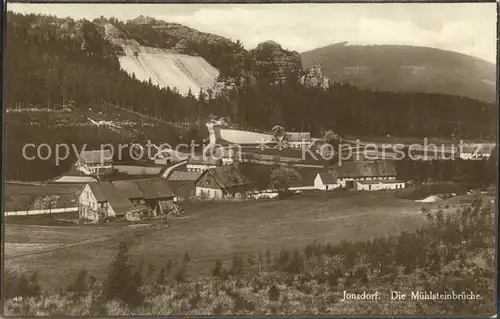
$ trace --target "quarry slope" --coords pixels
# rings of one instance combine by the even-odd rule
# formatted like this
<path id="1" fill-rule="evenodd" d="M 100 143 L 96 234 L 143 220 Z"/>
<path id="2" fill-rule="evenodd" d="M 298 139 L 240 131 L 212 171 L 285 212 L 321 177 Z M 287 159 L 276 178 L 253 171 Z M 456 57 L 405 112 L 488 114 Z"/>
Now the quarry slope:
<path id="1" fill-rule="evenodd" d="M 206 90 L 214 85 L 219 74 L 218 70 L 212 66 L 202 57 L 179 54 L 168 50 L 141 46 L 124 45 L 125 55 L 119 57 L 120 67 L 129 74 L 134 76 L 141 81 L 150 81 L 162 88 L 176 88 L 180 94 L 185 95 L 190 91 L 195 95 L 201 90 Z"/>
<path id="2" fill-rule="evenodd" d="M 202 57 L 183 54 L 171 49 L 157 48 L 142 45 L 128 35 L 109 23 L 104 25 L 104 38 L 117 46 L 123 48 L 123 54 L 118 57 L 121 68 L 130 75 L 134 75 L 137 80 L 144 81 L 150 81 L 161 88 L 167 88 L 176 89 L 180 94 L 185 95 L 190 91 L 196 95 L 201 90 L 206 90 L 214 85 L 219 74 L 219 70 L 211 65 Z"/>

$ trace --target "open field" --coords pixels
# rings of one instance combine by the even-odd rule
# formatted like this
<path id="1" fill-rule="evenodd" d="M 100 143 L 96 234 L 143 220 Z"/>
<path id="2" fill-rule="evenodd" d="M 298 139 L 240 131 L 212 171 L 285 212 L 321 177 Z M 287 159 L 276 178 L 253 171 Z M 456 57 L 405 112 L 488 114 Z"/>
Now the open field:
<path id="1" fill-rule="evenodd" d="M 4 185 L 4 207 L 5 211 L 17 211 L 26 209 L 33 203 L 34 199 L 54 196 L 58 196 L 57 204 L 54 208 L 75 206 L 75 202 L 71 202 L 77 199 L 77 195 L 82 189 L 83 185 L 79 184 L 70 185 L 66 184 L 62 185 L 42 184 L 16 183 L 6 182 Z"/>
<path id="2" fill-rule="evenodd" d="M 120 238 L 128 237 L 132 258 L 136 262 L 150 263 L 160 266 L 172 260 L 174 267 L 180 263 L 186 251 L 192 260 L 188 269 L 188 277 L 208 274 L 217 258 L 229 263 L 235 254 L 265 253 L 268 248 L 274 253 L 281 248 L 303 247 L 315 241 L 326 243 L 338 243 L 343 240 L 363 240 L 397 233 L 402 230 L 411 231 L 425 223 L 425 218 L 419 212 L 423 204 L 408 200 L 396 199 L 393 193 L 378 193 L 316 193 L 282 201 L 216 202 L 194 202 L 185 204 L 187 217 L 172 219 L 169 229 L 157 224 L 134 227 L 117 225 L 95 226 L 46 227 L 30 226 L 30 232 L 25 231 L 27 226 L 20 226 L 9 223 L 5 226 L 6 254 L 5 265 L 7 269 L 15 268 L 39 272 L 42 286 L 51 287 L 64 287 L 83 266 L 98 279 L 104 274 L 116 251 Z M 28 244 L 50 245 L 33 249 L 39 253 L 13 257 L 29 250 Z M 58 243 L 70 246 L 54 249 L 52 245 Z M 47 252 L 39 252 L 46 248 Z"/>

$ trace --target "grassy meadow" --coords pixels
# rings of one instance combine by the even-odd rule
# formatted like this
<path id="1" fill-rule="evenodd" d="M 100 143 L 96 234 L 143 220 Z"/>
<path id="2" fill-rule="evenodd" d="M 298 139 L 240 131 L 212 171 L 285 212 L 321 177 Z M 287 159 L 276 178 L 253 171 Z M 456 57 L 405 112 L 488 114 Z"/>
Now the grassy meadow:
<path id="1" fill-rule="evenodd" d="M 407 200 L 395 198 L 393 193 L 315 193 L 280 201 L 210 202 L 190 202 L 183 204 L 187 215 L 181 218 L 172 218 L 168 228 L 155 224 L 135 227 L 119 225 L 91 226 L 85 225 L 43 227 L 33 226 L 26 232 L 27 226 L 8 223 L 5 228 L 6 252 L 5 267 L 29 272 L 38 271 L 41 285 L 48 288 L 61 287 L 67 283 L 68 278 L 73 278 L 83 266 L 96 277 L 100 277 L 105 271 L 121 238 L 127 238 L 129 244 L 131 257 L 134 262 L 161 264 L 171 261 L 174 267 L 179 266 L 184 254 L 188 253 L 192 261 L 187 275 L 193 277 L 209 274 L 211 267 L 217 258 L 229 263 L 235 254 L 264 253 L 268 250 L 293 249 L 315 242 L 324 243 L 339 243 L 343 240 L 364 240 L 397 233 L 403 230 L 412 231 L 425 223 L 425 219 L 419 212 L 422 204 Z M 51 249 L 45 254 L 42 247 L 37 254 L 19 256 L 17 250 L 23 248 L 19 244 L 29 247 L 34 245 L 61 244 L 58 249 Z"/>

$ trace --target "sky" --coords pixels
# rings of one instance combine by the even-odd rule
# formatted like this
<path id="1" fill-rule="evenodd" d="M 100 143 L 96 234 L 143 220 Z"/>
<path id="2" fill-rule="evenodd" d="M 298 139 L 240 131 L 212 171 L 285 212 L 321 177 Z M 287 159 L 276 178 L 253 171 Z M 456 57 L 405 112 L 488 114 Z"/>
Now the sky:
<path id="1" fill-rule="evenodd" d="M 114 17 L 120 20 L 129 20 L 141 15 L 153 17 L 156 19 L 180 23 L 204 32 L 214 33 L 235 40 L 239 39 L 247 49 L 252 49 L 260 42 L 271 40 L 279 43 L 286 49 L 302 52 L 335 43 L 347 41 L 352 44 L 392 44 L 426 46 L 472 55 L 496 63 L 496 3 L 458 3 L 366 4 L 345 4 L 340 3 L 318 4 L 79 4 L 8 4 L 6 9 L 20 13 L 37 13 L 91 20 L 100 16 Z"/>

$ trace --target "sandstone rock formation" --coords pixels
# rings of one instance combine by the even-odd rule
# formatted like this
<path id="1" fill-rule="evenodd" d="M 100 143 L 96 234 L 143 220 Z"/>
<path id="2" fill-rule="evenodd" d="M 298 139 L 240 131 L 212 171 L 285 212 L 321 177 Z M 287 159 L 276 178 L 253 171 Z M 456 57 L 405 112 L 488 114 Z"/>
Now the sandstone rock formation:
<path id="1" fill-rule="evenodd" d="M 260 77 L 268 78 L 272 82 L 277 83 L 284 82 L 298 75 L 302 69 L 302 65 L 300 56 L 298 52 L 285 50 L 277 43 L 273 41 L 267 41 L 262 43 L 261 43 L 253 50 L 251 52 L 255 61 L 256 71 Z"/>
<path id="2" fill-rule="evenodd" d="M 330 83 L 330 79 L 324 75 L 323 71 L 323 67 L 319 64 L 314 64 L 308 72 L 300 78 L 299 82 L 303 85 L 307 87 L 318 87 L 318 86 L 324 89 L 328 88 Z"/>

